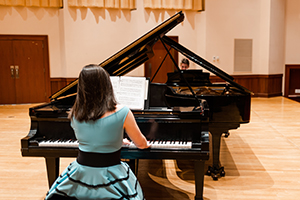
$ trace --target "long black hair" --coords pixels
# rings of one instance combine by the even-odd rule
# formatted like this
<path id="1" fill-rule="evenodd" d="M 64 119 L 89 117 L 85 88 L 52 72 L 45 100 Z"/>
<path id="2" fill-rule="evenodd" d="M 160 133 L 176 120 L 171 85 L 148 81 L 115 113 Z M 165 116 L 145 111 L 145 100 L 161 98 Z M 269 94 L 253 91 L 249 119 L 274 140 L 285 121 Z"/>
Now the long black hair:
<path id="1" fill-rule="evenodd" d="M 80 122 L 86 121 L 86 122 L 91 120 L 94 121 L 102 117 L 106 112 L 111 111 L 115 111 L 117 103 L 114 96 L 113 88 L 111 83 L 109 74 L 102 67 L 98 65 L 91 64 L 84 67 L 80 73 L 78 81 L 77 92 L 76 100 L 73 106 L 69 115 L 69 118 L 72 119 L 73 117 Z"/>

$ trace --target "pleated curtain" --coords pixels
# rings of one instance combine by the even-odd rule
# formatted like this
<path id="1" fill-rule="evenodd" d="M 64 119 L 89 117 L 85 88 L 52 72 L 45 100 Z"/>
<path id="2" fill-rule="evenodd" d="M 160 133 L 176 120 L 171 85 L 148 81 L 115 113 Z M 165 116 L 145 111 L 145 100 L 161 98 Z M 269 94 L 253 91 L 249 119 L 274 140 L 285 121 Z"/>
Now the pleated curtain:
<path id="1" fill-rule="evenodd" d="M 135 4 L 135 0 L 68 0 L 68 5 L 71 7 L 93 7 L 106 8 L 125 9 L 134 9 L 136 8 Z"/>
<path id="2" fill-rule="evenodd" d="M 62 0 L 0 0 L 0 5 L 5 6 L 20 6 L 37 7 L 53 7 L 60 8 L 64 5 L 63 4 Z"/>
<path id="3" fill-rule="evenodd" d="M 186 10 L 195 10 L 199 11 L 203 10 L 203 8 L 204 0 L 144 0 L 144 7 L 150 9 L 167 9 Z"/>

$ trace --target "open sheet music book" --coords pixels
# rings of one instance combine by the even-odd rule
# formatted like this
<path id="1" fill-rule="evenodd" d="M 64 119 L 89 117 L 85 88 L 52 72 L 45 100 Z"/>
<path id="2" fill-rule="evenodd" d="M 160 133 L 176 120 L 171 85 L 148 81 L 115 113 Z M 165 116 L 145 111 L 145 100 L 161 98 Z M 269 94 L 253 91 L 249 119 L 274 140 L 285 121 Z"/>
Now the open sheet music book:
<path id="1" fill-rule="evenodd" d="M 128 106 L 131 109 L 141 110 L 144 109 L 145 100 L 147 99 L 148 90 L 148 86 L 149 82 L 145 77 L 140 77 L 118 76 L 110 76 L 111 80 L 114 91 L 115 97 L 118 103 L 122 105 Z"/>

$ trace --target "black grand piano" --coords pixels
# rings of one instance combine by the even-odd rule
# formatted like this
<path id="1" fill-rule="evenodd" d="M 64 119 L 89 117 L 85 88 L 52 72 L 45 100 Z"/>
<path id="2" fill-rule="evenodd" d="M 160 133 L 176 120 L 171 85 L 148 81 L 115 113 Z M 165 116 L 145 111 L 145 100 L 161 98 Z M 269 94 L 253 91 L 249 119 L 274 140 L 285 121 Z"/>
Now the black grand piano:
<path id="1" fill-rule="evenodd" d="M 128 160 L 135 172 L 139 159 L 160 159 L 193 160 L 195 164 L 195 199 L 203 199 L 203 186 L 205 161 L 209 159 L 209 134 L 208 130 L 209 118 L 209 109 L 206 100 L 198 97 L 193 91 L 191 87 L 189 87 L 194 99 L 193 105 L 179 106 L 173 106 L 168 104 L 165 94 L 168 88 L 167 84 L 160 84 L 150 83 L 148 98 L 145 103 L 145 108 L 142 110 L 132 110 L 139 127 L 148 140 L 157 140 L 158 145 L 149 149 L 140 150 L 133 147 L 122 147 L 121 158 Z M 59 175 L 59 159 L 62 157 L 76 157 L 78 152 L 76 144 L 76 139 L 68 118 L 68 113 L 73 105 L 75 100 L 77 89 L 77 80 L 74 81 L 51 96 L 51 102 L 36 106 L 29 109 L 31 121 L 31 127 L 28 135 L 21 139 L 21 148 L 22 156 L 44 157 L 46 162 L 49 188 Z M 106 69 L 111 76 L 122 76 L 134 69 L 153 56 L 152 47 L 158 40 L 162 40 L 166 33 L 184 20 L 183 12 L 179 12 L 118 52 L 103 62 L 98 65 Z M 166 147 L 166 144 L 176 144 L 176 147 Z"/>
<path id="2" fill-rule="evenodd" d="M 139 66 L 153 56 L 152 46 L 160 39 L 177 68 L 176 72 L 167 74 L 168 80 L 166 84 L 150 83 L 148 98 L 144 110 L 133 110 L 134 115 L 141 130 L 148 139 L 164 141 L 176 141 L 180 143 L 187 142 L 191 144 L 189 148 L 168 148 L 162 147 L 143 150 L 122 148 L 121 157 L 135 161 L 132 166 L 135 171 L 139 159 L 186 159 L 195 161 L 195 199 L 203 199 L 204 164 L 209 157 L 209 131 L 212 136 L 213 165 L 209 167 L 208 173 L 217 181 L 219 175 L 225 175 L 224 169 L 219 163 L 220 139 L 221 135 L 229 130 L 238 128 L 240 124 L 249 122 L 250 116 L 250 102 L 251 92 L 233 81 L 232 77 L 181 45 L 168 38 L 165 34 L 185 19 L 183 13 L 179 12 L 118 52 L 100 64 L 111 76 L 122 76 Z M 74 134 L 67 116 L 74 103 L 77 90 L 77 79 L 51 96 L 51 102 L 30 108 L 31 126 L 29 134 L 21 140 L 21 150 L 23 156 L 39 156 L 45 158 L 46 162 L 49 185 L 50 187 L 59 174 L 59 157 L 77 157 L 77 148 L 73 146 L 64 146 L 65 141 L 76 141 Z M 227 83 L 221 84 L 212 84 L 209 80 L 209 74 L 200 70 L 191 70 L 181 71 L 169 52 L 167 46 L 175 49 L 200 66 L 223 79 Z M 52 147 L 39 145 L 45 141 L 58 141 L 60 146 Z"/>

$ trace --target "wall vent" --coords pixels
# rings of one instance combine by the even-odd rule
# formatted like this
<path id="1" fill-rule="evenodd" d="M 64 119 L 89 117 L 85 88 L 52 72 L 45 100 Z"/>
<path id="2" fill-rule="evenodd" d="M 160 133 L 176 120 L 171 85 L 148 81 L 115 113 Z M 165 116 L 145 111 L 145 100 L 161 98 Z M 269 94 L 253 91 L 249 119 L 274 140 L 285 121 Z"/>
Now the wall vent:
<path id="1" fill-rule="evenodd" d="M 252 39 L 235 39 L 234 42 L 234 72 L 251 72 L 252 70 Z"/>

